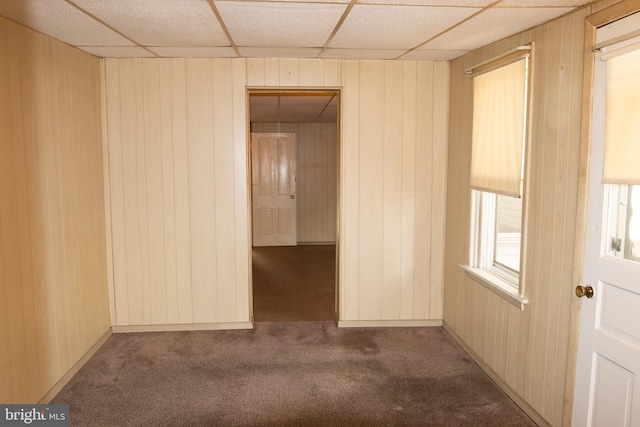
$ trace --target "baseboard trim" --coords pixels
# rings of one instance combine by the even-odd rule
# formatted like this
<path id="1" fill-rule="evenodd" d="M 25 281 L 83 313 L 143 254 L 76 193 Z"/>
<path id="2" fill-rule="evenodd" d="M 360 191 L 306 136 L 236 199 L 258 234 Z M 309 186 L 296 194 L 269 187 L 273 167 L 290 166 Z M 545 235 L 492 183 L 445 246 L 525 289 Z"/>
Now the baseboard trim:
<path id="1" fill-rule="evenodd" d="M 127 333 L 150 332 L 164 332 L 187 331 L 220 330 L 253 329 L 253 323 L 249 322 L 224 322 L 220 323 L 204 323 L 182 324 L 143 325 L 133 325 L 113 326 L 112 329 L 113 333 Z"/>
<path id="2" fill-rule="evenodd" d="M 442 319 L 435 319 L 433 320 L 354 320 L 344 320 L 338 321 L 338 327 L 346 328 L 357 327 L 438 327 L 442 326 Z"/>
<path id="3" fill-rule="evenodd" d="M 486 374 L 493 380 L 496 385 L 516 403 L 538 426 L 545 427 L 551 427 L 551 424 L 529 404 L 512 388 L 477 354 L 454 332 L 450 326 L 443 322 L 443 328 L 463 349 Z"/>
<path id="4" fill-rule="evenodd" d="M 81 357 L 61 379 L 57 381 L 55 385 L 41 398 L 38 404 L 48 404 L 64 387 L 73 377 L 86 363 L 107 340 L 112 334 L 111 329 L 108 329 L 96 342 L 95 344 L 91 346 L 87 352 Z"/>

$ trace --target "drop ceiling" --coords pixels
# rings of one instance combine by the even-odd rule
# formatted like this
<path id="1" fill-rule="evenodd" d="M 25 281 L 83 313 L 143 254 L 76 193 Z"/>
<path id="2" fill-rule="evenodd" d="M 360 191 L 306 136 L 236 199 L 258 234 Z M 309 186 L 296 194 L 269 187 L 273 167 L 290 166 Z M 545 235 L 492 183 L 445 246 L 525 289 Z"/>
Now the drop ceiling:
<path id="1" fill-rule="evenodd" d="M 336 123 L 338 115 L 337 105 L 338 97 L 336 93 L 323 92 L 286 93 L 259 93 L 250 95 L 250 123 Z"/>
<path id="2" fill-rule="evenodd" d="M 450 60 L 476 48 L 553 19 L 589 2 L 590 0 L 425 0 L 304 0 L 258 1 L 214 0 L 0 0 L 0 15 L 90 53 L 100 57 L 286 57 L 419 60 Z"/>

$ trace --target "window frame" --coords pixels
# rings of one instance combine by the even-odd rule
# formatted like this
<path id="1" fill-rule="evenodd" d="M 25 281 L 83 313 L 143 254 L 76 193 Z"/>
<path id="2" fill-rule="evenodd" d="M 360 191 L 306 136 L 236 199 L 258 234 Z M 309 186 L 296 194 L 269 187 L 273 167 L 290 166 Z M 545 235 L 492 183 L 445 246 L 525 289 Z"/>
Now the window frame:
<path id="1" fill-rule="evenodd" d="M 484 192 L 470 188 L 470 206 L 469 237 L 467 244 L 468 264 L 459 265 L 465 272 L 489 290 L 522 310 L 529 301 L 525 294 L 527 249 L 528 211 L 529 178 L 531 155 L 531 129 L 533 105 L 534 55 L 534 46 L 533 42 L 526 46 L 529 52 L 526 82 L 527 86 L 525 100 L 523 166 L 522 174 L 523 178 L 521 195 L 522 201 L 521 233 L 520 248 L 520 270 L 517 274 L 509 269 L 496 266 L 493 262 L 495 239 L 495 209 L 497 197 L 496 193 Z M 501 68 L 500 61 L 512 57 L 514 53 L 524 48 L 520 47 L 476 66 L 484 68 Z M 486 213 L 488 202 L 483 194 L 493 195 L 492 216 Z M 490 238 L 483 237 L 493 228 Z M 467 74 L 471 74 L 473 70 L 467 70 Z"/>

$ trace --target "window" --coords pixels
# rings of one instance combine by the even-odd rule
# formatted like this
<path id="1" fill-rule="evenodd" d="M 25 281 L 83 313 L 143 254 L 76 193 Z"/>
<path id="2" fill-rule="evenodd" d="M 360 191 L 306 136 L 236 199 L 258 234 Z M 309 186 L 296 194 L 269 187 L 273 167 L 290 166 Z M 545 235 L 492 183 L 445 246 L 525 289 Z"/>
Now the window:
<path id="1" fill-rule="evenodd" d="M 607 224 L 607 245 L 605 249 L 608 255 L 634 261 L 640 262 L 640 185 L 609 185 L 607 191 L 608 195 Z"/>
<path id="2" fill-rule="evenodd" d="M 522 294 L 521 283 L 522 234 L 523 228 L 523 193 L 525 178 L 525 160 L 527 129 L 530 46 L 526 46 L 496 60 L 473 69 L 471 73 L 473 80 L 473 122 L 471 180 L 471 233 L 469 265 L 463 267 L 491 290 L 522 308 L 527 301 Z"/>
<path id="3" fill-rule="evenodd" d="M 640 262 L 640 142 L 640 122 L 638 118 L 640 112 L 640 38 L 630 38 L 603 48 L 599 59 L 606 61 L 605 112 L 605 150 L 602 182 L 606 185 L 606 196 L 608 200 L 606 218 L 605 252 L 609 255 L 632 261 Z"/>

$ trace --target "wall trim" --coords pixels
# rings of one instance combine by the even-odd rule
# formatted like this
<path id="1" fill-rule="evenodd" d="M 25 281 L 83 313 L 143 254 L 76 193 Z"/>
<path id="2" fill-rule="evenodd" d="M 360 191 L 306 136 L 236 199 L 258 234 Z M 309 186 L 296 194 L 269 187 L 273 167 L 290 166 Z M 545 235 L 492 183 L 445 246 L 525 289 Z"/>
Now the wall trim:
<path id="1" fill-rule="evenodd" d="M 465 343 L 453 330 L 446 322 L 443 322 L 443 328 L 462 348 L 474 361 L 494 382 L 502 391 L 506 394 L 538 425 L 542 427 L 551 427 L 551 424 L 530 405 L 495 372 L 488 364 Z"/>
<path id="2" fill-rule="evenodd" d="M 113 333 L 126 333 L 149 332 L 164 332 L 187 331 L 225 330 L 244 329 L 253 329 L 253 324 L 250 322 L 223 322 L 219 323 L 207 323 L 173 324 L 145 325 L 134 325 L 112 326 Z"/>
<path id="3" fill-rule="evenodd" d="M 344 320 L 338 321 L 338 328 L 364 327 L 438 327 L 442 326 L 443 322 L 441 319 L 435 319 L 431 320 Z"/>
<path id="4" fill-rule="evenodd" d="M 108 329 L 69 370 L 66 374 L 61 377 L 54 385 L 38 402 L 38 404 L 48 404 L 64 387 L 78 372 L 108 339 L 112 334 L 111 329 Z"/>

